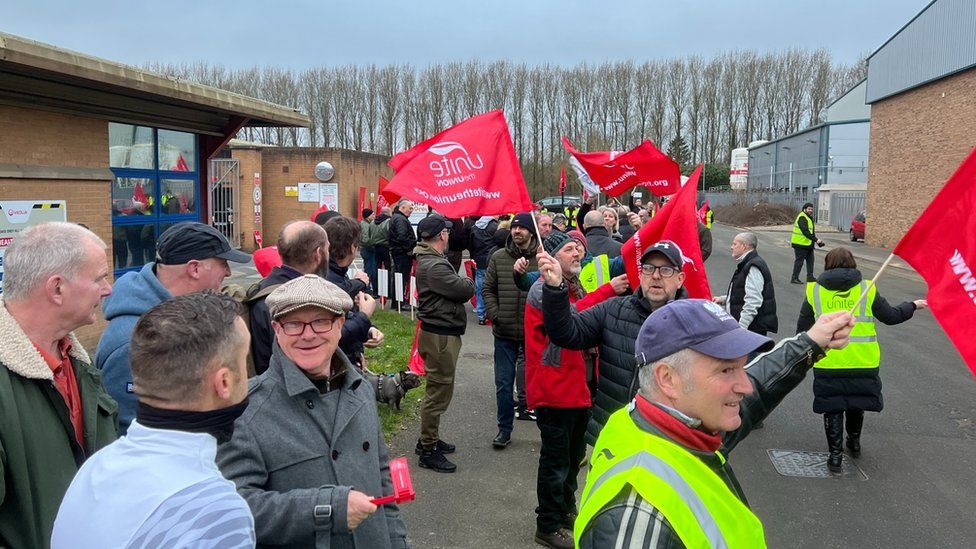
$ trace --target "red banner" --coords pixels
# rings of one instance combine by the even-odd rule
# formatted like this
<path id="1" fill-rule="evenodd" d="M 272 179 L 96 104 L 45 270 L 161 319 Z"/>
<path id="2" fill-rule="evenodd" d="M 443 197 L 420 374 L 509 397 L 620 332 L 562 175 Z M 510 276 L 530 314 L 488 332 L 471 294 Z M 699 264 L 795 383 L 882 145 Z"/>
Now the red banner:
<path id="1" fill-rule="evenodd" d="M 425 365 L 424 361 L 419 353 L 418 346 L 418 341 L 421 323 L 417 322 L 415 330 L 415 336 L 413 341 L 407 368 L 418 375 L 422 376 L 426 374 Z"/>
<path id="2" fill-rule="evenodd" d="M 680 168 L 677 163 L 656 148 L 650 141 L 646 140 L 635 148 L 625 152 L 614 151 L 580 152 L 575 149 L 570 141 L 564 135 L 562 142 L 567 151 L 576 158 L 587 173 L 600 187 L 601 191 L 612 197 L 619 196 L 631 188 L 639 185 L 645 187 L 658 196 L 672 195 L 680 189 Z"/>
<path id="3" fill-rule="evenodd" d="M 957 349 L 972 372 L 976 375 L 976 340 L 973 329 L 976 324 L 976 237 L 976 218 L 973 214 L 976 209 L 976 149 L 974 149 L 943 187 L 896 246 L 893 253 L 905 259 L 928 283 L 927 300 L 933 314 Z"/>
<path id="4" fill-rule="evenodd" d="M 624 258 L 627 275 L 632 288 L 639 288 L 640 259 L 645 249 L 662 240 L 669 240 L 677 245 L 682 254 L 683 264 L 682 269 L 685 275 L 684 286 L 691 298 L 712 299 L 699 243 L 697 227 L 697 212 L 695 207 L 697 192 L 696 188 L 702 168 L 701 164 L 685 184 L 637 233 L 624 243 L 621 253 Z"/>
<path id="5" fill-rule="evenodd" d="M 709 202 L 706 198 L 701 208 L 697 210 L 697 216 L 699 221 L 703 224 L 707 224 L 707 214 L 709 207 Z"/>
<path id="6" fill-rule="evenodd" d="M 378 187 L 378 191 L 379 197 L 377 201 L 377 209 L 379 210 L 385 207 L 394 205 L 400 198 L 399 196 L 388 191 L 387 188 L 389 182 L 384 176 L 379 176 Z"/>
<path id="7" fill-rule="evenodd" d="M 529 197 L 502 110 L 496 110 L 472 117 L 393 157 L 388 164 L 397 172 L 387 186 L 388 192 L 425 204 L 447 217 L 481 216 L 533 210 L 535 206 Z"/>
<path id="8" fill-rule="evenodd" d="M 565 190 L 566 184 L 566 172 L 565 167 L 562 167 L 560 173 L 559 190 L 559 194 L 563 194 Z"/>

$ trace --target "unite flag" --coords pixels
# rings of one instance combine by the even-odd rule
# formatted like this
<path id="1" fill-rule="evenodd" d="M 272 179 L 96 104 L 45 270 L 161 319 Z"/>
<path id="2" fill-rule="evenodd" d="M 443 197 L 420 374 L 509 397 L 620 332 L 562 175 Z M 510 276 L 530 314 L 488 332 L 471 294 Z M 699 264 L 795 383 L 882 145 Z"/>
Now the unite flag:
<path id="1" fill-rule="evenodd" d="M 928 285 L 927 300 L 934 316 L 955 346 L 972 372 L 976 374 L 976 305 L 976 218 L 973 214 L 976 209 L 976 148 L 968 156 L 894 248 L 893 253 L 903 258 L 925 279 Z"/>
<path id="2" fill-rule="evenodd" d="M 602 191 L 613 198 L 619 196 L 634 186 L 644 186 L 657 196 L 672 195 L 680 189 L 680 166 L 657 148 L 648 140 L 627 152 L 611 151 L 583 152 L 577 151 L 567 137 L 563 136 L 562 141 L 564 147 L 577 161 L 588 176 L 597 183 Z"/>
<path id="3" fill-rule="evenodd" d="M 640 285 L 639 280 L 640 259 L 645 249 L 662 240 L 669 240 L 677 244 L 682 254 L 683 263 L 682 270 L 685 275 L 684 286 L 690 298 L 711 299 L 711 295 L 698 238 L 696 201 L 698 180 L 702 169 L 700 164 L 682 188 L 644 225 L 630 239 L 625 242 L 621 250 L 630 286 L 637 289 Z"/>
<path id="4" fill-rule="evenodd" d="M 465 120 L 406 151 L 397 154 L 388 163 L 396 173 L 385 187 L 385 192 L 425 204 L 447 217 L 455 218 L 532 211 L 535 207 L 528 194 L 504 115 L 501 110 L 494 110 Z"/>

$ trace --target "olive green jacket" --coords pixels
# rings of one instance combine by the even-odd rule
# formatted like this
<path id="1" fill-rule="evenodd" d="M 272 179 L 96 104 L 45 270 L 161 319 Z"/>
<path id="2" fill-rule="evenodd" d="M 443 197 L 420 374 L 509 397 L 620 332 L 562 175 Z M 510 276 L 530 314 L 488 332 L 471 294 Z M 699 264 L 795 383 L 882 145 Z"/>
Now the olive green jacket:
<path id="1" fill-rule="evenodd" d="M 92 367 L 90 358 L 73 334 L 69 334 L 72 344 L 70 355 L 82 403 L 85 449 L 76 442 L 67 407 L 54 385 L 52 371 L 0 300 L 0 433 L 0 547 L 47 548 L 59 506 L 72 479 L 85 459 L 117 438 L 117 404 L 102 387 L 100 373 Z"/>

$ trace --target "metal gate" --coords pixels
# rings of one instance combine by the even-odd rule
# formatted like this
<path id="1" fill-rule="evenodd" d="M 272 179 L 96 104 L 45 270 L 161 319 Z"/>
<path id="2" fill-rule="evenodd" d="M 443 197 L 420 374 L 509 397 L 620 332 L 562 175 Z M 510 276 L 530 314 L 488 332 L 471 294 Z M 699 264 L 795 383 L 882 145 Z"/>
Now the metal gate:
<path id="1" fill-rule="evenodd" d="M 208 204 L 210 224 L 223 233 L 234 248 L 240 248 L 242 239 L 240 209 L 240 170 L 239 161 L 234 159 L 211 159 L 210 166 L 209 199 Z"/>
<path id="2" fill-rule="evenodd" d="M 866 191 L 851 191 L 849 192 L 832 192 L 830 203 L 830 222 L 839 230 L 845 232 L 849 230 L 851 221 L 855 215 L 866 207 Z"/>

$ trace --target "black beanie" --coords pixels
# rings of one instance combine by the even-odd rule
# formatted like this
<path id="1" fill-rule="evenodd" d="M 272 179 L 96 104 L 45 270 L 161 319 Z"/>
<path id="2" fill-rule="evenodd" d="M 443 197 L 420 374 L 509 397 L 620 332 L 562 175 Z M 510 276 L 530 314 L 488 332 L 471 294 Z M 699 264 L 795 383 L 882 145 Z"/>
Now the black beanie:
<path id="1" fill-rule="evenodd" d="M 544 241 L 543 245 L 546 252 L 551 255 L 555 255 L 563 246 L 570 243 L 574 243 L 574 240 L 569 236 L 559 231 L 553 231 Z"/>
<path id="2" fill-rule="evenodd" d="M 365 219 L 372 215 L 374 213 L 372 209 L 368 208 L 364 208 L 362 211 L 362 218 Z"/>

